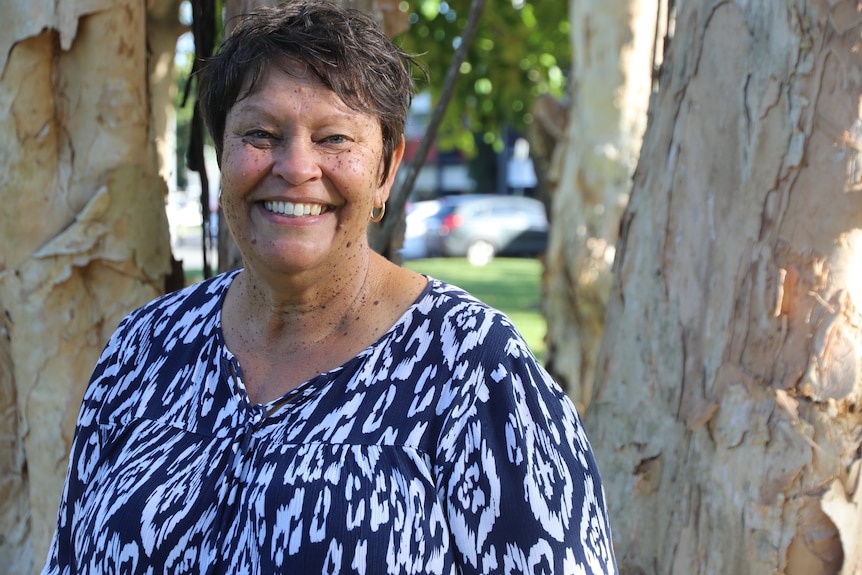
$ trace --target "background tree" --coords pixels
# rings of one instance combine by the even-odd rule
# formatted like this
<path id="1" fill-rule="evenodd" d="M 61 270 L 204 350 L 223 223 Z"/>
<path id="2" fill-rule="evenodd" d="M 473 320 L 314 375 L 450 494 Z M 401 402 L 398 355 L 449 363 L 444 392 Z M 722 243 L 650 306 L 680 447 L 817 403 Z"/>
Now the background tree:
<path id="1" fill-rule="evenodd" d="M 623 218 L 595 390 L 586 423 L 605 481 L 621 573 L 850 575 L 862 572 L 860 520 L 860 394 L 862 387 L 860 327 L 862 224 L 862 117 L 861 4 L 856 0 L 729 2 L 698 0 L 682 3 L 651 112 L 630 201 Z"/>
<path id="2" fill-rule="evenodd" d="M 564 137 L 551 152 L 561 157 L 559 173 L 549 174 L 548 190 L 553 216 L 545 268 L 543 305 L 548 327 L 546 365 L 584 413 L 591 395 L 611 277 L 610 273 L 621 213 L 628 199 L 631 177 L 637 160 L 646 123 L 653 71 L 661 56 L 661 48 L 656 41 L 666 27 L 666 3 L 659 0 L 570 0 L 573 55 L 568 120 L 556 121 L 563 128 Z M 553 113 L 540 115 L 538 119 L 553 125 Z"/>
<path id="3" fill-rule="evenodd" d="M 431 80 L 428 87 L 435 105 L 427 131 L 417 153 L 405 166 L 390 199 L 390 216 L 371 230 L 372 247 L 393 261 L 400 261 L 399 250 L 403 242 L 405 225 L 403 209 L 431 143 L 443 151 L 457 150 L 473 160 L 474 164 L 483 157 L 497 159 L 495 152 L 503 152 L 505 136 L 512 130 L 523 132 L 533 121 L 531 114 L 533 100 L 542 96 L 561 97 L 565 89 L 564 71 L 568 65 L 570 54 L 567 33 L 569 28 L 564 5 L 551 0 L 518 1 L 495 3 L 492 10 L 485 10 L 485 0 L 442 2 L 438 0 L 416 0 L 407 3 L 409 31 L 396 39 L 407 51 L 421 55 Z M 478 179 L 475 191 L 496 191 L 497 186 L 474 165 L 472 172 Z M 494 164 L 483 171 L 497 174 Z"/>
<path id="4" fill-rule="evenodd" d="M 440 126 L 448 110 L 458 83 L 462 68 L 467 61 L 467 57 L 485 8 L 486 0 L 473 0 L 466 24 L 460 35 L 457 48 L 446 72 L 441 89 L 422 138 L 411 157 L 407 158 L 391 191 L 387 204 L 392 215 L 386 220 L 369 228 L 370 247 L 396 263 L 401 263 L 402 259 L 399 250 L 403 244 L 403 239 L 406 228 L 406 215 L 405 206 L 421 170 L 431 149 L 436 143 Z"/>
<path id="5" fill-rule="evenodd" d="M 15 0 L 4 5 L 4 17 L 0 22 L 0 318 L 0 434 L 0 569 L 11 574 L 39 571 L 53 532 L 72 431 L 83 391 L 102 346 L 125 313 L 162 292 L 172 263 L 164 203 L 166 187 L 160 169 L 159 131 L 165 112 L 174 44 L 179 31 L 175 23 L 176 2 L 121 0 L 49 4 Z"/>
<path id="6" fill-rule="evenodd" d="M 500 150 L 506 130 L 524 131 L 532 121 L 531 108 L 536 97 L 546 93 L 559 98 L 565 95 L 567 81 L 565 77 L 571 62 L 570 28 L 566 4 L 558 0 L 506 0 L 483 12 L 467 52 L 465 63 L 460 66 L 460 77 L 439 130 L 438 145 L 443 150 L 457 149 L 469 154 L 476 153 L 477 146 L 476 137 Z M 445 76 L 467 26 L 471 5 L 470 0 L 409 0 L 409 32 L 396 38 L 407 51 L 423 54 L 422 60 L 429 70 L 431 82 L 428 87 L 435 102 L 439 98 Z"/>

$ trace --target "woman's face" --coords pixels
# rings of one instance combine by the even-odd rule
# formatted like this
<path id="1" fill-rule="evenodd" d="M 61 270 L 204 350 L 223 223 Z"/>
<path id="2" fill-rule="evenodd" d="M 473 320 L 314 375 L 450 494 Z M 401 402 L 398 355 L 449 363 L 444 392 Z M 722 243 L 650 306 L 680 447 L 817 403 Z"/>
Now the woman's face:
<path id="1" fill-rule="evenodd" d="M 313 270 L 336 270 L 367 247 L 367 228 L 373 204 L 379 206 L 387 199 L 392 177 L 381 187 L 382 139 L 379 121 L 374 117 L 351 110 L 331 91 L 310 74 L 287 74 L 276 66 L 269 66 L 255 91 L 234 104 L 227 115 L 221 164 L 222 211 L 247 266 L 278 273 L 292 273 Z M 403 142 L 396 152 L 391 173 L 395 170 L 403 152 Z"/>

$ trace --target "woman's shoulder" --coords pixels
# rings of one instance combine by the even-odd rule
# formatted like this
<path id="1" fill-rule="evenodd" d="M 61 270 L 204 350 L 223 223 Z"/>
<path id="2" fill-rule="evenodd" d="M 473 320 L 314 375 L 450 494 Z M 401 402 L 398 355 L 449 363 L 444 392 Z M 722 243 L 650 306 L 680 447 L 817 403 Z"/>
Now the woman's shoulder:
<path id="1" fill-rule="evenodd" d="M 139 318 L 155 314 L 161 315 L 167 312 L 174 312 L 178 310 L 187 310 L 193 307 L 204 305 L 215 300 L 221 300 L 234 277 L 238 274 L 240 270 L 231 270 L 180 289 L 160 296 L 141 306 L 129 314 L 132 318 Z"/>
<path id="2" fill-rule="evenodd" d="M 428 335 L 442 353 L 447 364 L 453 364 L 468 357 L 473 361 L 501 361 L 504 356 L 514 354 L 519 359 L 529 353 L 527 344 L 510 319 L 505 313 L 482 301 L 460 287 L 429 276 L 428 286 L 415 305 L 414 326 Z"/>
<path id="3" fill-rule="evenodd" d="M 477 326 L 476 321 L 482 320 L 497 324 L 509 329 L 513 327 L 511 322 L 505 313 L 479 299 L 461 287 L 429 276 L 428 286 L 418 304 L 428 316 L 447 321 L 454 321 L 467 326 Z"/>
<path id="4" fill-rule="evenodd" d="M 453 309 L 469 309 L 477 313 L 485 313 L 500 314 L 501 312 L 477 298 L 463 288 L 431 276 L 426 276 L 428 280 L 428 286 L 422 295 L 426 306 L 430 305 L 436 312 L 443 312 Z M 419 303 L 424 303 L 421 299 Z"/>
<path id="5" fill-rule="evenodd" d="M 177 330 L 192 329 L 200 329 L 217 315 L 227 289 L 239 270 L 233 270 L 160 296 L 130 312 L 123 319 L 114 334 L 112 340 L 125 339 L 137 333 L 142 337 L 156 337 L 169 332 L 176 335 Z"/>

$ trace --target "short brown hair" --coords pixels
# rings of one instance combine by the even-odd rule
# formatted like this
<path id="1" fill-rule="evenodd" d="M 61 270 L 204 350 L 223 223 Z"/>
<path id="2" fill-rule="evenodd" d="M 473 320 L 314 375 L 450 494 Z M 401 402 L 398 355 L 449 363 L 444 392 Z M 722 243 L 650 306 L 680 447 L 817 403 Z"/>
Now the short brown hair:
<path id="1" fill-rule="evenodd" d="M 292 0 L 273 8 L 260 8 L 240 18 L 235 28 L 213 57 L 205 62 L 199 73 L 199 104 L 220 160 L 227 114 L 234 104 L 254 91 L 268 65 L 274 64 L 291 73 L 289 63 L 300 62 L 352 109 L 375 116 L 380 120 L 383 141 L 383 179 L 388 175 L 394 151 L 402 140 L 407 115 L 414 93 L 413 70 L 425 71 L 412 54 L 406 53 L 386 36 L 370 16 L 358 10 L 343 7 L 327 0 Z M 241 93 L 248 79 L 248 89 Z"/>

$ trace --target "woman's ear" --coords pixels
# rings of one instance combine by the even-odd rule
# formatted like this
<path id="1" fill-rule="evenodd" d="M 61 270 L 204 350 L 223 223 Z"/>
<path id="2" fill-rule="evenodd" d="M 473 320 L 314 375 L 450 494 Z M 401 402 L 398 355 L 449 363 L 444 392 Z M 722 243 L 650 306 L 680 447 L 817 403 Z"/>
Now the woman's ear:
<path id="1" fill-rule="evenodd" d="M 393 159 L 392 163 L 390 167 L 390 173 L 388 177 L 389 181 L 390 180 L 394 179 L 394 176 L 403 158 L 406 147 L 406 139 L 402 136 L 399 144 L 396 148 L 393 153 Z"/>
<path id="2" fill-rule="evenodd" d="M 381 187 L 381 197 L 384 202 L 388 200 L 389 194 L 393 185 L 397 171 L 403 158 L 406 147 L 406 140 L 403 136 L 398 145 L 393 152 L 388 174 Z"/>

